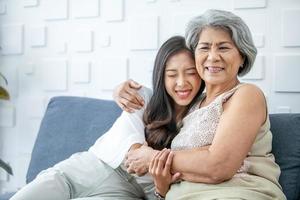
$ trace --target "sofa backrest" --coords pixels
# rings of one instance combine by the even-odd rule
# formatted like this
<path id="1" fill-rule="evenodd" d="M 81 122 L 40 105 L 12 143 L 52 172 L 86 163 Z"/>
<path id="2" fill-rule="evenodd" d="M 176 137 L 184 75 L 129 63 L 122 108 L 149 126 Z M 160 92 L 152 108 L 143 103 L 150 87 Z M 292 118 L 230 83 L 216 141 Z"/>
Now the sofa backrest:
<path id="1" fill-rule="evenodd" d="M 35 144 L 32 152 L 31 159 L 27 173 L 26 180 L 27 183 L 32 181 L 39 172 L 52 166 L 58 162 L 67 158 L 74 153 L 86 150 L 104 133 L 108 130 L 116 119 L 121 113 L 120 109 L 113 101 L 95 99 L 82 97 L 53 97 L 50 101 L 43 119 L 42 120 Z"/>
<path id="2" fill-rule="evenodd" d="M 271 114 L 270 117 L 271 125 L 271 129 L 273 136 L 273 142 L 272 146 L 273 150 L 272 151 L 275 156 L 276 161 L 279 165 L 281 169 L 281 173 L 279 181 L 288 200 L 300 200 L 300 114 Z"/>

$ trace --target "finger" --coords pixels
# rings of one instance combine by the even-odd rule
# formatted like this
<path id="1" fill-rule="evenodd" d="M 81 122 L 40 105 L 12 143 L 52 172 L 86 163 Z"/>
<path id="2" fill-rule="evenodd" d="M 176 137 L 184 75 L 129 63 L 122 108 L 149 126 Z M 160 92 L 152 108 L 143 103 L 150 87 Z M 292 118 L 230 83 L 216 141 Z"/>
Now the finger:
<path id="1" fill-rule="evenodd" d="M 151 174 L 154 175 L 156 174 L 157 168 L 159 157 L 162 153 L 162 151 L 159 151 L 154 157 L 151 161 Z M 150 169 L 150 166 L 149 167 Z"/>
<path id="2" fill-rule="evenodd" d="M 132 101 L 128 99 L 123 98 L 121 99 L 120 100 L 121 104 L 123 104 L 126 108 L 139 110 L 140 109 L 143 107 L 135 101 Z"/>
<path id="3" fill-rule="evenodd" d="M 130 80 L 128 86 L 130 87 L 126 87 L 126 91 L 135 97 L 138 102 L 141 103 L 142 106 L 144 104 L 144 100 L 140 95 L 138 92 L 138 90 L 143 86 L 141 85 L 136 82 L 132 80 Z"/>
<path id="4" fill-rule="evenodd" d="M 120 97 L 119 95 L 118 101 L 124 105 L 129 108 L 140 109 L 143 107 L 143 104 L 142 104 L 138 101 L 134 95 L 135 94 L 131 94 L 127 92 L 125 94 L 125 92 L 121 94 L 120 93 Z"/>
<path id="5" fill-rule="evenodd" d="M 132 88 L 139 89 L 143 86 L 142 85 L 135 81 L 131 79 L 129 79 L 129 84 Z"/>
<path id="6" fill-rule="evenodd" d="M 173 175 L 172 174 L 171 183 L 173 183 L 179 180 L 181 175 L 182 174 L 178 172 L 176 173 Z"/>
<path id="7" fill-rule="evenodd" d="M 161 154 L 158 160 L 158 169 L 161 171 L 163 171 L 166 163 L 167 158 L 170 152 L 170 150 L 168 149 L 164 149 Z"/>
<path id="8" fill-rule="evenodd" d="M 127 172 L 130 174 L 131 174 L 135 173 L 134 169 L 130 166 L 127 168 Z"/>
<path id="9" fill-rule="evenodd" d="M 171 168 L 172 160 L 173 162 L 174 153 L 171 151 L 170 151 L 167 157 L 167 159 L 165 163 L 165 169 L 164 167 L 165 172 L 170 172 Z"/>

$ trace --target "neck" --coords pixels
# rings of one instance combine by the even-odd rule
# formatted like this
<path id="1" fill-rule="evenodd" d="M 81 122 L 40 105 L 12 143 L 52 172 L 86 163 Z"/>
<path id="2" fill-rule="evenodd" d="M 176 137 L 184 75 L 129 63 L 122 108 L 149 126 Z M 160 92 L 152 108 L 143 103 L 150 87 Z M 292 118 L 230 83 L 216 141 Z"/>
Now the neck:
<path id="1" fill-rule="evenodd" d="M 175 106 L 175 114 L 176 114 L 175 118 L 176 122 L 181 121 L 181 120 L 183 116 L 182 116 L 185 110 L 185 107 L 183 106 L 177 106 L 179 105 Z"/>
<path id="2" fill-rule="evenodd" d="M 230 90 L 240 83 L 238 79 L 236 79 L 236 80 L 226 84 L 216 85 L 206 85 L 206 97 L 205 101 L 207 105 L 208 104 L 213 101 L 216 97 L 225 92 Z"/>

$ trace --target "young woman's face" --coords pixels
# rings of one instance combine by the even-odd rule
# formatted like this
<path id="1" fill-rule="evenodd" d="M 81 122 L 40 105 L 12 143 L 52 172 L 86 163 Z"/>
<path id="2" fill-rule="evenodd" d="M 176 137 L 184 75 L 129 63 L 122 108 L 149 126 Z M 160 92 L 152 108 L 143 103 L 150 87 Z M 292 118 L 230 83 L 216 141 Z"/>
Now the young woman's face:
<path id="1" fill-rule="evenodd" d="M 197 72 L 195 65 L 194 59 L 191 53 L 186 50 L 183 50 L 173 55 L 168 59 L 166 63 L 165 74 L 164 81 L 165 79 L 165 87 L 168 93 L 175 103 L 175 107 L 178 108 L 189 105 L 193 99 L 199 91 L 201 85 L 201 81 L 200 77 Z"/>
<path id="2" fill-rule="evenodd" d="M 232 40 L 230 34 L 226 31 L 221 29 L 211 28 L 209 27 L 204 29 L 200 35 L 198 44 L 195 52 L 195 56 L 196 64 L 198 72 L 201 77 L 205 82 L 207 86 L 210 84 L 215 85 L 226 84 L 237 80 L 237 76 L 239 68 L 243 62 L 243 59 L 237 48 Z"/>

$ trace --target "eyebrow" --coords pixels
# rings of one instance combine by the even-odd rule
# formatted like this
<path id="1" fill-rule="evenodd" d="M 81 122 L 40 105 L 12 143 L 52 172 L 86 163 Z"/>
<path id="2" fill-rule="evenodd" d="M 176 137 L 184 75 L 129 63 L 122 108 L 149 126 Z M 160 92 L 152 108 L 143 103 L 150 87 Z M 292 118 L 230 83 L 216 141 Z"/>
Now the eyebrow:
<path id="1" fill-rule="evenodd" d="M 232 42 L 228 41 L 225 41 L 217 43 L 217 45 L 228 44 L 232 44 Z M 212 43 L 205 42 L 201 42 L 199 43 L 198 42 L 198 46 L 200 44 L 205 45 L 210 45 L 211 47 Z"/>

